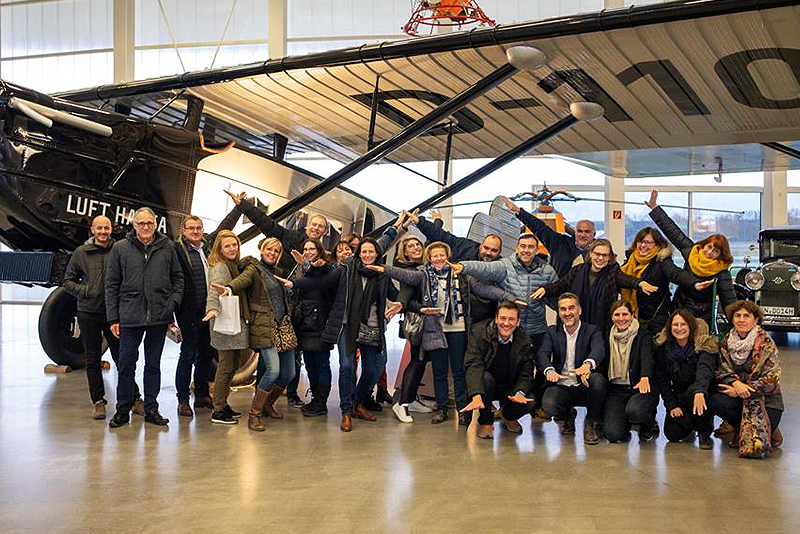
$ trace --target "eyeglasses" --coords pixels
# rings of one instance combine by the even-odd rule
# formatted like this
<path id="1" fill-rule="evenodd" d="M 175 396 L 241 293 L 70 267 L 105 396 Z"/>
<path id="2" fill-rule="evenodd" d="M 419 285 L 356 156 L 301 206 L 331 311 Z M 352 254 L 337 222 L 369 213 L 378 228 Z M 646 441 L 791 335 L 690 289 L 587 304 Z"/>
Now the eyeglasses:
<path id="1" fill-rule="evenodd" d="M 188 226 L 184 228 L 186 229 L 185 230 L 192 232 L 202 231 L 204 227 L 200 226 Z"/>
<path id="2" fill-rule="evenodd" d="M 147 227 L 151 227 L 155 226 L 155 221 L 134 221 L 134 224 L 138 226 Z"/>
<path id="3" fill-rule="evenodd" d="M 600 253 L 593 251 L 592 250 L 591 254 L 599 259 L 607 258 L 611 256 L 610 255 L 609 253 Z"/>

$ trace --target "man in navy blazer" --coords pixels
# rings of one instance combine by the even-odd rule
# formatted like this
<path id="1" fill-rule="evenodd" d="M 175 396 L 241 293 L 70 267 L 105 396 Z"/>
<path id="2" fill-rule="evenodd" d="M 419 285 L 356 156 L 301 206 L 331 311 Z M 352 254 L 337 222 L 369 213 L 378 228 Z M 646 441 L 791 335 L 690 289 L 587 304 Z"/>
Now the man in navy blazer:
<path id="1" fill-rule="evenodd" d="M 537 355 L 537 367 L 546 379 L 546 388 L 543 395 L 542 407 L 547 415 L 564 421 L 561 434 L 575 434 L 575 406 L 587 406 L 587 413 L 584 425 L 584 443 L 591 445 L 600 443 L 595 428 L 595 421 L 601 420 L 608 380 L 597 370 L 606 356 L 602 332 L 598 327 L 580 321 L 581 310 L 578 297 L 571 293 L 564 293 L 557 300 L 559 323 L 548 328 Z"/>

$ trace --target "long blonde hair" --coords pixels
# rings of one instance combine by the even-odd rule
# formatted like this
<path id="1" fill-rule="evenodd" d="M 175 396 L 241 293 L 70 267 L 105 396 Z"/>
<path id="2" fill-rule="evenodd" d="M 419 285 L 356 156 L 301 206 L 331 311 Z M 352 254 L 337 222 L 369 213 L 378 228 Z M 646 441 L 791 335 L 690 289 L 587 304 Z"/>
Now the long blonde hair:
<path id="1" fill-rule="evenodd" d="M 278 263 L 282 255 L 282 244 L 280 240 L 274 237 L 268 237 L 259 242 L 259 251 L 262 255 L 265 248 L 270 247 L 276 248 L 280 251 L 276 260 L 276 264 Z"/>
<path id="2" fill-rule="evenodd" d="M 233 232 L 229 230 L 221 230 L 218 234 L 213 244 L 212 249 L 208 257 L 208 262 L 210 266 L 212 266 L 220 262 L 232 262 L 223 256 L 222 251 L 222 241 L 226 238 L 232 238 L 236 240 L 238 246 L 236 258 L 233 263 L 238 263 L 240 259 L 241 247 L 241 243 L 239 237 Z"/>

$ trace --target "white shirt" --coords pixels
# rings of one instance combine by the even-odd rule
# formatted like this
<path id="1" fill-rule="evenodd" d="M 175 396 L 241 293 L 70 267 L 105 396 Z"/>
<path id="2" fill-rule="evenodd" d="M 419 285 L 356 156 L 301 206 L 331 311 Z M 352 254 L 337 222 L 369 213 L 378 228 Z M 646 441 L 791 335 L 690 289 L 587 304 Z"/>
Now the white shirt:
<path id="1" fill-rule="evenodd" d="M 575 369 L 575 358 L 577 338 L 581 327 L 581 323 L 579 320 L 578 326 L 572 334 L 567 331 L 566 327 L 562 326 L 566 335 L 566 358 L 561 373 L 562 377 L 558 382 L 558 384 L 566 386 L 576 386 L 579 384 L 577 376 L 574 373 L 570 376 L 570 371 Z"/>

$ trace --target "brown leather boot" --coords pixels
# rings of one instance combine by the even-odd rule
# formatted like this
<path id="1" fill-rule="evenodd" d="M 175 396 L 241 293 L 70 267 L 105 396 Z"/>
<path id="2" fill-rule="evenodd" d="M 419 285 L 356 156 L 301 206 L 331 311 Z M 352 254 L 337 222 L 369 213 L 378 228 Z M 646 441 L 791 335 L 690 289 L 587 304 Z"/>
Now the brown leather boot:
<path id="1" fill-rule="evenodd" d="M 248 424 L 248 428 L 251 430 L 261 432 L 265 430 L 265 427 L 261 419 L 266 401 L 269 393 L 262 389 L 256 388 L 255 394 L 253 400 L 249 413 Z"/>
<path id="2" fill-rule="evenodd" d="M 772 429 L 771 441 L 772 447 L 776 448 L 781 446 L 783 442 L 783 437 L 779 428 Z"/>
<path id="3" fill-rule="evenodd" d="M 354 406 L 353 411 L 353 416 L 360 419 L 367 421 L 373 422 L 378 419 L 367 411 L 363 404 L 359 404 Z"/>
<path id="4" fill-rule="evenodd" d="M 278 386 L 273 386 L 269 392 L 267 398 L 264 408 L 264 412 L 268 417 L 276 419 L 283 419 L 285 415 L 275 410 L 273 406 L 276 401 L 281 395 L 284 389 Z"/>
<path id="5" fill-rule="evenodd" d="M 353 429 L 352 418 L 350 415 L 344 414 L 342 417 L 340 425 L 340 430 L 344 432 L 351 432 Z"/>

